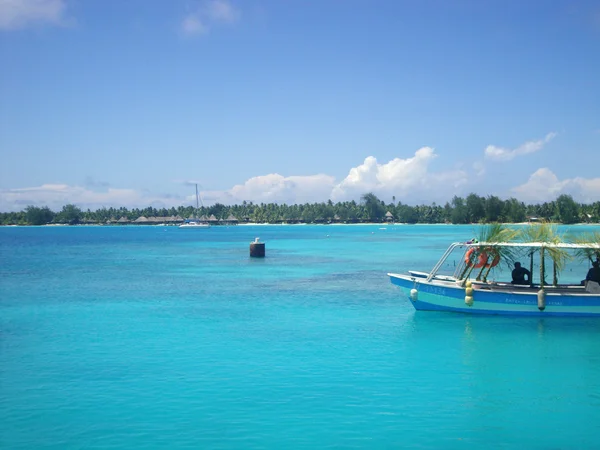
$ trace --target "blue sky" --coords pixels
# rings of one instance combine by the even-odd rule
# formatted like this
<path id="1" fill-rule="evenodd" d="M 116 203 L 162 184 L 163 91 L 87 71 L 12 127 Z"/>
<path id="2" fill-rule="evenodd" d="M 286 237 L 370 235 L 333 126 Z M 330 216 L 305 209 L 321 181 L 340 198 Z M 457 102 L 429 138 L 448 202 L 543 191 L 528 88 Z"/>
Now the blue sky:
<path id="1" fill-rule="evenodd" d="M 478 194 L 517 198 L 529 203 L 548 201 L 565 192 L 581 202 L 600 201 L 600 5 L 599 1 L 373 0 L 232 0 L 182 1 L 0 0 L 0 211 L 20 210 L 30 204 L 60 209 L 67 202 L 94 209 L 103 206 L 173 206 L 194 204 L 194 182 L 199 184 L 205 204 L 253 202 L 296 203 L 360 199 L 361 194 L 373 192 L 384 200 L 413 204 L 449 201 L 455 195 Z"/>

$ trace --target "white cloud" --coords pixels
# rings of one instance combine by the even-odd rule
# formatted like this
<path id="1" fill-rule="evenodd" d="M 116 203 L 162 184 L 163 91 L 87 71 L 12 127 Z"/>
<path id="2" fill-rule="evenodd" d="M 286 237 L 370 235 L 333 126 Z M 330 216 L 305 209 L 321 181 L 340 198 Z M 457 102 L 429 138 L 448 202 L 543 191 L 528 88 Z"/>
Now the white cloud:
<path id="1" fill-rule="evenodd" d="M 587 179 L 579 177 L 561 180 L 548 168 L 540 168 L 530 176 L 527 182 L 512 189 L 519 199 L 526 202 L 537 203 L 551 201 L 560 195 L 565 194 L 572 195 L 575 200 L 584 203 L 591 203 L 600 200 L 600 178 Z"/>
<path id="2" fill-rule="evenodd" d="M 328 200 L 334 186 L 334 177 L 323 174 L 308 176 L 291 176 L 287 177 L 277 174 L 270 174 L 251 178 L 241 185 L 237 185 L 227 191 L 215 191 L 203 192 L 204 200 L 208 203 L 241 204 L 244 200 L 256 203 L 276 203 L 297 204 L 319 202 Z"/>
<path id="3" fill-rule="evenodd" d="M 203 189 L 201 184 L 191 181 L 183 182 L 188 185 L 198 184 L 203 204 L 207 206 L 217 203 L 230 204 L 239 204 L 243 202 L 300 204 L 326 201 L 330 199 L 334 201 L 359 200 L 364 193 L 372 192 L 386 202 L 394 196 L 405 203 L 419 203 L 444 202 L 459 192 L 468 180 L 468 174 L 461 169 L 439 172 L 430 171 L 429 165 L 436 157 L 435 151 L 427 146 L 415 151 L 414 156 L 406 159 L 396 158 L 384 164 L 379 164 L 374 156 L 367 157 L 361 165 L 350 169 L 347 177 L 337 184 L 333 176 L 322 174 L 303 176 L 284 176 L 276 173 L 250 178 L 245 182 L 223 191 L 208 191 Z M 56 210 L 69 203 L 85 208 L 95 209 L 105 206 L 145 207 L 151 205 L 157 207 L 166 207 L 195 204 L 195 193 L 191 192 L 187 198 L 152 194 L 129 189 L 109 188 L 107 183 L 99 183 L 89 178 L 85 187 L 60 184 L 50 184 L 29 188 L 0 190 L 0 211 L 16 211 L 24 209 L 27 205 L 46 206 Z"/>
<path id="4" fill-rule="evenodd" d="M 226 191 L 201 192 L 204 200 L 208 205 L 217 202 L 227 204 L 240 203 L 245 200 L 255 202 L 296 204 L 322 202 L 330 199 L 335 202 L 342 201 L 359 200 L 362 195 L 368 192 L 372 192 L 383 200 L 388 201 L 394 196 L 399 200 L 412 203 L 419 202 L 446 201 L 449 197 L 449 192 L 455 192 L 467 183 L 467 173 L 461 170 L 438 172 L 429 172 L 429 164 L 437 156 L 432 148 L 424 147 L 415 152 L 414 156 L 406 159 L 396 158 L 384 164 L 379 164 L 374 156 L 367 157 L 361 165 L 350 169 L 347 177 L 337 184 L 333 176 L 322 174 L 310 176 L 293 176 L 285 177 L 279 174 L 272 174 L 250 178 L 244 183 Z"/>
<path id="5" fill-rule="evenodd" d="M 27 188 L 0 190 L 0 211 L 21 211 L 28 205 L 41 206 L 47 206 L 51 209 L 57 211 L 67 204 L 74 204 L 82 208 L 98 209 L 104 206 L 109 207 L 145 207 L 149 206 L 160 207 L 172 207 L 178 200 L 171 197 L 142 193 L 133 189 L 121 189 L 109 188 L 103 191 L 95 191 L 79 186 L 72 186 L 64 184 L 46 184 L 41 186 Z"/>
<path id="6" fill-rule="evenodd" d="M 240 17 L 240 12 L 228 2 L 225 0 L 216 0 L 209 2 L 206 6 L 206 12 L 208 17 L 212 20 L 216 22 L 232 23 L 237 21 Z"/>
<path id="7" fill-rule="evenodd" d="M 333 189 L 331 197 L 333 201 L 340 201 L 356 199 L 366 192 L 371 192 L 383 199 L 387 199 L 393 196 L 411 203 L 427 200 L 432 201 L 439 201 L 448 197 L 448 192 L 456 190 L 467 182 L 467 174 L 462 170 L 456 170 L 441 172 L 429 172 L 429 165 L 437 156 L 431 147 L 423 147 L 415 152 L 414 156 L 406 159 L 396 158 L 385 164 L 378 164 L 376 158 L 371 156 L 367 157 L 362 165 L 351 169 L 347 177 Z"/>
<path id="8" fill-rule="evenodd" d="M 478 177 L 482 177 L 486 173 L 486 169 L 484 163 L 480 161 L 477 161 L 472 164 L 473 169 Z"/>
<path id="9" fill-rule="evenodd" d="M 512 189 L 512 191 L 516 193 L 519 199 L 528 202 L 539 202 L 550 201 L 556 198 L 565 186 L 565 182 L 561 182 L 552 171 L 547 168 L 540 168 L 530 176 L 526 183 Z"/>
<path id="10" fill-rule="evenodd" d="M 303 176 L 284 176 L 276 173 L 254 177 L 227 190 L 219 191 L 204 190 L 201 184 L 194 181 L 186 181 L 187 185 L 198 184 L 204 205 L 209 206 L 216 203 L 239 204 L 243 202 L 300 204 L 326 201 L 330 199 L 335 202 L 353 200 L 358 201 L 363 194 L 372 192 L 387 203 L 394 195 L 398 201 L 411 204 L 445 203 L 455 195 L 463 195 L 469 192 L 469 183 L 477 183 L 476 171 L 459 168 L 442 171 L 432 170 L 431 164 L 437 156 L 432 148 L 424 146 L 407 159 L 395 158 L 386 163 L 379 164 L 374 156 L 368 156 L 363 163 L 350 169 L 347 176 L 341 181 L 336 181 L 333 176 L 322 174 Z M 195 192 L 186 190 L 186 197 L 152 193 L 130 189 L 118 189 L 109 187 L 107 183 L 94 181 L 90 178 L 84 186 L 72 186 L 64 184 L 47 184 L 35 187 L 0 190 L 0 211 L 22 211 L 27 205 L 46 206 L 59 211 L 65 204 L 72 203 L 84 209 L 89 208 L 93 210 L 103 207 L 166 207 L 195 204 Z M 531 175 L 526 183 L 512 189 L 512 195 L 527 203 L 537 203 L 554 200 L 560 194 L 568 194 L 584 204 L 600 200 L 600 178 L 585 178 L 559 179 L 549 168 L 541 168 Z"/>
<path id="11" fill-rule="evenodd" d="M 11 30 L 23 28 L 29 25 L 48 23 L 46 24 L 60 25 L 64 23 L 66 7 L 65 0 L 0 0 L 0 29 Z"/>
<path id="12" fill-rule="evenodd" d="M 552 132 L 547 134 L 544 138 L 536 141 L 529 141 L 514 149 L 508 149 L 492 145 L 488 145 L 485 150 L 485 157 L 489 159 L 501 161 L 508 161 L 518 156 L 519 156 L 536 152 L 540 150 L 555 137 L 556 137 L 557 133 Z"/>
<path id="13" fill-rule="evenodd" d="M 193 35 L 206 34 L 208 31 L 208 27 L 202 23 L 200 18 L 193 14 L 189 14 L 182 22 L 181 27 L 182 32 L 187 35 Z"/>
<path id="14" fill-rule="evenodd" d="M 188 36 L 207 34 L 214 25 L 221 24 L 232 24 L 238 21 L 241 16 L 241 12 L 226 0 L 211 0 L 201 4 L 197 9 L 187 15 L 183 20 L 181 24 L 181 31 Z"/>

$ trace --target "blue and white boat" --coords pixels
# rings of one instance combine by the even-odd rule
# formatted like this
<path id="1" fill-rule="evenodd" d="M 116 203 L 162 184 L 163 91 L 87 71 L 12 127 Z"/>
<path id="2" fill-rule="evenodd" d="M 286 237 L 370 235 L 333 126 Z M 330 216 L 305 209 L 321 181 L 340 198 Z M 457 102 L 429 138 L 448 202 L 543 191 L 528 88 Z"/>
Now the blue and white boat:
<path id="1" fill-rule="evenodd" d="M 582 281 L 570 279 L 571 283 L 559 284 L 557 267 L 576 260 L 575 256 L 586 255 L 591 262 L 591 255 L 600 255 L 600 244 L 530 242 L 526 243 L 469 242 L 451 244 L 442 257 L 430 272 L 409 271 L 408 274 L 388 273 L 392 284 L 399 286 L 416 310 L 437 311 L 449 311 L 474 314 L 545 316 L 600 316 L 600 284 L 592 281 Z M 510 262 L 523 258 L 529 258 L 531 271 L 529 284 L 519 285 L 509 282 L 488 281 L 491 273 L 498 264 L 503 254 L 511 254 Z M 456 262 L 457 251 L 460 258 L 453 275 L 444 274 L 441 268 L 454 267 L 446 261 L 452 256 Z M 539 269 L 539 277 L 534 277 L 534 255 Z M 562 255 L 562 262 L 557 263 L 552 259 L 552 255 Z M 552 283 L 545 283 L 546 275 L 553 277 Z M 540 278 L 535 284 L 535 278 Z"/>

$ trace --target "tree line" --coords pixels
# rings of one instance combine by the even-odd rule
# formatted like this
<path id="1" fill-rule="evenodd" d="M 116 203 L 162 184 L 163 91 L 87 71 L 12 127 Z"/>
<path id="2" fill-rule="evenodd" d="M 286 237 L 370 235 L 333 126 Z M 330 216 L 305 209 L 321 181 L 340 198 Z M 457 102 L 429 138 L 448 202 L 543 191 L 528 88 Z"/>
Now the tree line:
<path id="1" fill-rule="evenodd" d="M 233 215 L 240 223 L 354 223 L 369 222 L 380 223 L 388 221 L 413 224 L 419 223 L 426 224 L 448 223 L 455 224 L 504 222 L 509 223 L 518 223 L 536 219 L 567 224 L 585 222 L 600 223 L 600 201 L 589 204 L 576 203 L 570 195 L 561 195 L 556 200 L 539 204 L 528 205 L 514 198 L 504 200 L 492 195 L 485 197 L 472 193 L 465 198 L 457 196 L 442 206 L 437 204 L 413 206 L 399 202 L 386 203 L 371 192 L 362 196 L 359 202 L 353 201 L 333 203 L 332 201 L 289 205 L 285 204 L 244 202 L 238 205 L 215 204 L 209 207 L 196 208 L 183 206 L 167 208 L 102 208 L 95 210 L 83 210 L 72 204 L 65 205 L 58 213 L 47 207 L 27 206 L 23 211 L 0 213 L 0 225 L 24 225 L 105 223 L 113 223 L 122 218 L 133 221 L 143 216 L 164 218 L 174 216 L 184 218 L 214 215 L 217 220 L 224 220 Z"/>

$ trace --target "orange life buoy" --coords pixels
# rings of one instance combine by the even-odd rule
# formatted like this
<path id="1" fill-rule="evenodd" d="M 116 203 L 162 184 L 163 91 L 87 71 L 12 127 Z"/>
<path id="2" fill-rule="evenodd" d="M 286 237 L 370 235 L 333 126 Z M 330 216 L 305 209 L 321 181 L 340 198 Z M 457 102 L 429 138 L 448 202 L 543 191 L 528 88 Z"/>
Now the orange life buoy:
<path id="1" fill-rule="evenodd" d="M 479 255 L 477 259 L 476 265 L 472 260 L 472 256 L 476 253 L 476 247 L 471 247 L 467 252 L 465 256 L 465 264 L 469 267 L 473 266 L 475 268 L 481 268 L 487 263 L 488 257 L 486 253 L 482 251 Z"/>
<path id="2" fill-rule="evenodd" d="M 500 261 L 500 255 L 496 253 L 491 263 L 485 265 L 486 268 L 492 268 L 496 266 Z"/>
<path id="3" fill-rule="evenodd" d="M 464 261 L 467 266 L 468 266 L 472 265 L 471 258 L 472 254 L 474 253 L 475 249 L 476 248 L 472 247 L 466 252 L 465 256 Z"/>

